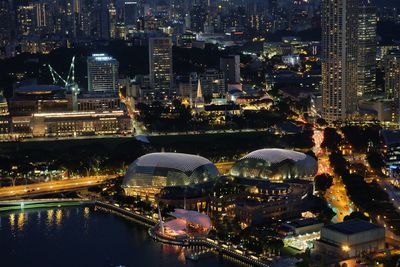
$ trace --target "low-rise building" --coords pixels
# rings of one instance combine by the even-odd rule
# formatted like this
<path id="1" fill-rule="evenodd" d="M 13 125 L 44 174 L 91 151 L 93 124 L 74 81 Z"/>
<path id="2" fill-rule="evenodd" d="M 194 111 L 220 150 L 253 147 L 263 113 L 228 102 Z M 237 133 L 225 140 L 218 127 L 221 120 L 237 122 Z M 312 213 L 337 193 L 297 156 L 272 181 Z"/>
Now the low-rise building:
<path id="1" fill-rule="evenodd" d="M 358 219 L 346 221 L 341 223 L 328 225 L 324 226 L 321 231 L 321 238 L 315 242 L 316 248 L 316 253 L 342 259 L 361 256 L 383 250 L 385 247 L 385 230 L 383 226 L 374 224 Z"/>

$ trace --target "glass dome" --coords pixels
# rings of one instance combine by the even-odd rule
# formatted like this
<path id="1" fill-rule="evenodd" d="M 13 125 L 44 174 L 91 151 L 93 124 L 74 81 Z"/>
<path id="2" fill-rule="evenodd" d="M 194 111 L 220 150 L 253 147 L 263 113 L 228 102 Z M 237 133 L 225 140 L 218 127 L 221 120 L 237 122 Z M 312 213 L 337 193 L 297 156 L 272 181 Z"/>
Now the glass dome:
<path id="1" fill-rule="evenodd" d="M 143 156 L 134 161 L 129 167 L 125 175 L 122 186 L 125 187 L 155 187 L 178 186 L 190 186 L 216 180 L 219 174 L 218 170 L 212 162 L 202 157 L 194 155 L 178 153 L 152 153 Z"/>
<path id="2" fill-rule="evenodd" d="M 289 179 L 304 179 L 314 177 L 317 172 L 317 161 L 312 157 L 303 153 L 290 150 L 278 149 L 262 149 L 250 153 L 236 162 L 231 170 L 231 176 L 255 179 L 263 179 L 273 181 L 283 181 Z"/>

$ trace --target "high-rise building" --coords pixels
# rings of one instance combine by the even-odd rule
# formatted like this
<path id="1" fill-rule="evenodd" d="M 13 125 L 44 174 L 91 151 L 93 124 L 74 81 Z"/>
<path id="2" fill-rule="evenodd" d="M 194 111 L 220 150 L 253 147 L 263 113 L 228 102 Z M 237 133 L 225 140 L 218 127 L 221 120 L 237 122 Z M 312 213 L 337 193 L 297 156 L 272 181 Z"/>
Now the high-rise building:
<path id="1" fill-rule="evenodd" d="M 240 83 L 240 56 L 238 55 L 232 55 L 228 56 L 222 57 L 220 59 L 220 70 L 224 73 L 226 81 L 227 84 Z"/>
<path id="2" fill-rule="evenodd" d="M 111 39 L 115 39 L 116 37 L 117 16 L 117 12 L 116 8 L 113 3 L 110 3 L 109 6 L 108 10 L 109 14 L 108 13 L 109 21 L 109 28 L 110 32 L 109 34 Z"/>
<path id="3" fill-rule="evenodd" d="M 31 34 L 34 33 L 35 29 L 35 7 L 33 4 L 29 4 L 31 5 L 18 6 L 16 10 L 17 22 L 17 34 L 21 36 L 26 36 Z"/>
<path id="4" fill-rule="evenodd" d="M 173 75 L 172 62 L 172 41 L 170 37 L 158 37 L 154 38 L 149 38 L 149 57 L 150 79 L 150 84 L 153 89 L 158 93 L 165 94 L 169 94 L 172 86 Z"/>
<path id="5" fill-rule="evenodd" d="M 136 26 L 139 15 L 139 11 L 138 2 L 134 1 L 127 1 L 125 2 L 124 3 L 124 21 L 125 25 L 130 27 L 134 27 Z"/>
<path id="6" fill-rule="evenodd" d="M 358 73 L 357 84 L 357 95 L 360 96 L 375 93 L 376 89 L 376 60 L 377 40 L 376 35 L 377 21 L 376 8 L 372 2 L 372 0 L 362 0 L 359 6 L 357 34 L 357 47 L 358 51 L 357 56 Z"/>
<path id="7" fill-rule="evenodd" d="M 112 92 L 118 90 L 117 84 L 118 76 L 118 70 L 119 64 L 117 60 L 105 54 L 94 54 L 90 57 L 88 57 L 87 62 L 88 84 L 88 90 L 91 92 Z"/>
<path id="8" fill-rule="evenodd" d="M 322 80 L 323 116 L 327 121 L 345 120 L 348 115 L 354 112 L 356 108 L 357 86 L 357 28 L 358 10 L 357 0 L 322 0 Z"/>
<path id="9" fill-rule="evenodd" d="M 385 57 L 384 67 L 385 71 L 385 92 L 386 98 L 391 99 L 395 98 L 399 100 L 400 88 L 400 51 L 396 50 L 389 52 Z"/>
<path id="10" fill-rule="evenodd" d="M 15 29 L 13 22 L 15 22 L 15 18 L 13 18 L 12 14 L 12 2 L 6 1 L 0 1 L 0 46 L 4 45 L 9 42 L 12 38 L 14 33 L 13 32 Z"/>

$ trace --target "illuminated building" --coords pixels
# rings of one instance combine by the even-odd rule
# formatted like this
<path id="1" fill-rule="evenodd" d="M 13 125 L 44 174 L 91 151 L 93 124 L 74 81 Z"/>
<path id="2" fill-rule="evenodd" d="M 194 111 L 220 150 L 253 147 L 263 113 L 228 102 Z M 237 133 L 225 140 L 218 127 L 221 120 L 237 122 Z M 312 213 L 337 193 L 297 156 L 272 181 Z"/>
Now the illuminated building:
<path id="1" fill-rule="evenodd" d="M 126 134 L 131 133 L 131 127 L 130 118 L 121 111 L 114 111 L 110 112 L 76 112 L 54 113 L 36 113 L 32 115 L 31 124 L 32 133 L 33 137 L 66 137 L 90 135 L 103 135 Z"/>
<path id="2" fill-rule="evenodd" d="M 207 236 L 212 227 L 211 219 L 205 214 L 194 211 L 182 209 L 176 209 L 168 215 L 174 218 L 165 222 L 161 221 L 155 227 L 152 231 L 160 237 L 168 238 L 173 239 L 182 240 L 189 237 L 203 237 Z"/>
<path id="3" fill-rule="evenodd" d="M 64 94 L 65 88 L 59 86 L 53 85 L 25 85 L 15 88 L 14 92 L 14 96 L 10 98 L 9 103 L 9 110 L 12 116 L 29 116 L 34 113 L 43 112 L 62 112 L 68 110 L 68 102 Z"/>
<path id="4" fill-rule="evenodd" d="M 149 60 L 150 86 L 154 89 L 156 93 L 163 94 L 170 94 L 172 86 L 173 77 L 172 70 L 172 42 L 171 38 L 167 37 L 159 37 L 155 38 L 149 38 Z"/>
<path id="5" fill-rule="evenodd" d="M 357 26 L 357 0 L 322 0 L 322 7 L 322 78 L 323 118 L 329 121 L 344 120 L 349 114 L 353 113 L 356 107 L 357 87 L 357 30 L 355 30 Z"/>
<path id="6" fill-rule="evenodd" d="M 342 259 L 356 257 L 364 257 L 365 255 L 384 250 L 385 248 L 385 230 L 383 226 L 374 224 L 358 219 L 346 221 L 341 223 L 328 225 L 324 226 L 321 230 L 321 238 L 315 242 L 316 252 L 320 254 L 328 255 Z"/>
<path id="7" fill-rule="evenodd" d="M 376 61 L 377 39 L 376 34 L 377 20 L 376 9 L 371 0 L 362 0 L 359 7 L 357 34 L 357 62 L 358 66 L 357 91 L 358 96 L 375 93 L 376 89 Z"/>
<path id="8" fill-rule="evenodd" d="M 208 96 L 218 95 L 218 97 L 220 97 L 224 95 L 226 91 L 225 78 L 225 76 L 223 72 L 215 69 L 206 69 L 206 71 L 200 75 L 201 82 L 203 91 L 203 95 Z"/>
<path id="9" fill-rule="evenodd" d="M 250 153 L 239 160 L 234 164 L 231 170 L 231 175 L 244 178 L 266 180 L 280 182 L 292 179 L 311 179 L 316 175 L 318 166 L 317 165 L 317 161 L 312 157 L 303 153 L 290 150 L 278 149 L 261 149 Z"/>
<path id="10" fill-rule="evenodd" d="M 386 98 L 391 99 L 399 99 L 400 95 L 400 51 L 398 50 L 391 50 L 384 58 L 385 81 L 385 90 Z"/>
<path id="11" fill-rule="evenodd" d="M 8 107 L 6 99 L 2 96 L 1 91 L 0 93 L 0 140 L 4 140 L 9 139 L 10 127 L 10 122 L 11 122 L 8 110 Z"/>
<path id="12" fill-rule="evenodd" d="M 244 192 L 240 193 L 236 196 L 234 212 L 238 220 L 243 228 L 252 225 L 256 225 L 271 221 L 291 219 L 300 217 L 302 211 L 307 200 L 307 196 L 312 194 L 313 183 L 308 181 L 293 180 L 282 183 L 272 183 L 268 181 L 245 178 L 236 178 L 239 184 L 245 188 Z"/>
<path id="13" fill-rule="evenodd" d="M 299 250 L 304 251 L 307 249 L 312 249 L 314 246 L 314 241 L 320 239 L 320 233 L 322 228 L 324 224 L 316 219 L 312 218 L 308 218 L 304 219 L 300 219 L 284 223 L 280 228 L 279 232 L 285 236 L 283 240 L 284 244 L 289 247 L 295 248 Z"/>
<path id="14" fill-rule="evenodd" d="M 400 167 L 400 131 L 398 130 L 382 130 L 381 135 L 382 135 L 384 148 L 383 151 L 384 159 L 387 169 L 392 172 L 397 174 Z"/>
<path id="15" fill-rule="evenodd" d="M 198 79 L 198 83 L 197 88 L 196 97 L 194 101 L 194 107 L 197 112 L 203 111 L 204 109 L 204 99 L 202 91 L 201 83 L 200 79 Z"/>
<path id="16" fill-rule="evenodd" d="M 219 174 L 217 169 L 213 163 L 202 157 L 193 155 L 177 153 L 151 153 L 138 158 L 129 167 L 125 175 L 122 186 L 126 195 L 132 196 L 136 196 L 153 201 L 158 197 L 159 201 L 165 202 L 167 205 L 172 203 L 168 201 L 173 201 L 177 203 L 183 204 L 184 199 L 186 199 L 186 203 L 190 202 L 191 196 L 195 198 L 204 198 L 202 191 L 196 189 L 211 182 L 215 182 Z"/>
<path id="17" fill-rule="evenodd" d="M 221 57 L 220 60 L 220 70 L 224 73 L 226 81 L 226 83 L 232 83 L 230 84 L 240 83 L 240 56 L 238 55 L 230 55 L 232 56 Z"/>
<path id="18" fill-rule="evenodd" d="M 26 36 L 34 33 L 36 25 L 35 20 L 36 22 L 35 13 L 35 6 L 32 4 L 24 6 L 18 6 L 16 11 L 17 21 L 17 31 L 19 35 Z"/>
<path id="19" fill-rule="evenodd" d="M 7 101 L 5 97 L 4 98 L 1 91 L 0 94 L 0 116 L 10 115 L 9 114 Z"/>
<path id="20" fill-rule="evenodd" d="M 118 88 L 118 70 L 119 64 L 117 60 L 105 54 L 94 54 L 87 59 L 88 86 L 88 92 L 117 92 Z"/>
<path id="21" fill-rule="evenodd" d="M 109 94 L 95 94 L 91 93 L 93 94 L 82 94 L 78 95 L 77 103 L 78 107 L 78 111 L 106 111 L 119 110 L 121 102 L 119 97 L 118 95 L 113 93 Z M 72 110 L 72 107 L 69 109 Z"/>

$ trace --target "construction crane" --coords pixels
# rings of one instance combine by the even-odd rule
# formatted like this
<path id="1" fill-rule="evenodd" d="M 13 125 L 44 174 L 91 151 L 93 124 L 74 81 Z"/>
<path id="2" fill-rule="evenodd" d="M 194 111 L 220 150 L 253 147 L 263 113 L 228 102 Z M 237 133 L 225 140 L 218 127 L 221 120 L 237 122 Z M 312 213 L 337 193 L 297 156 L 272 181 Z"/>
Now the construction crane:
<path id="1" fill-rule="evenodd" d="M 48 67 L 53 80 L 53 83 L 56 84 L 62 83 L 66 89 L 71 89 L 76 86 L 75 79 L 75 56 L 73 56 L 70 66 L 67 78 L 65 79 L 58 73 L 55 70 L 49 63 L 48 66 Z"/>
<path id="2" fill-rule="evenodd" d="M 72 108 L 73 112 L 78 110 L 78 105 L 77 98 L 80 91 L 78 86 L 76 82 L 75 81 L 75 56 L 73 56 L 70 66 L 68 74 L 66 79 L 63 78 L 60 74 L 56 72 L 54 68 L 49 64 L 48 65 L 49 70 L 53 80 L 54 85 L 62 83 L 65 88 L 72 96 Z"/>

